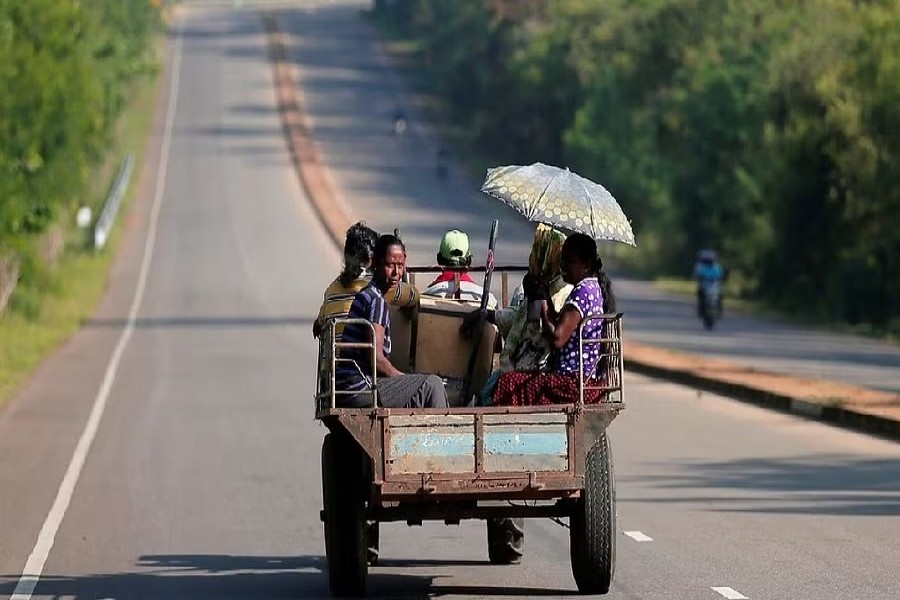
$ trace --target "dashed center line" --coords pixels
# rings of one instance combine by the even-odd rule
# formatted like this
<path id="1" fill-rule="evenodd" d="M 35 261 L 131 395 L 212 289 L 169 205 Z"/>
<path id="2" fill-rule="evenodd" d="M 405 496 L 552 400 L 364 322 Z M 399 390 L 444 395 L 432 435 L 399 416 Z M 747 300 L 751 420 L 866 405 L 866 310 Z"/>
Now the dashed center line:
<path id="1" fill-rule="evenodd" d="M 729 600 L 749 600 L 749 598 L 737 591 L 730 587 L 712 587 L 711 589 L 719 594 L 725 598 Z"/>
<path id="2" fill-rule="evenodd" d="M 647 542 L 652 541 L 654 539 L 640 531 L 624 531 L 624 534 L 638 542 Z"/>

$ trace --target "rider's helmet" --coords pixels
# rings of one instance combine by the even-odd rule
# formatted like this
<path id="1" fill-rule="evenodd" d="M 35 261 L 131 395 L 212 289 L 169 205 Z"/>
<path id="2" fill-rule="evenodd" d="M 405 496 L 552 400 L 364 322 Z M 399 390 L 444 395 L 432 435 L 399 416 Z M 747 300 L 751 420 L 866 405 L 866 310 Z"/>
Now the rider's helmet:
<path id="1" fill-rule="evenodd" d="M 697 261 L 710 264 L 717 262 L 718 259 L 716 251 L 711 249 L 704 249 L 697 252 Z"/>

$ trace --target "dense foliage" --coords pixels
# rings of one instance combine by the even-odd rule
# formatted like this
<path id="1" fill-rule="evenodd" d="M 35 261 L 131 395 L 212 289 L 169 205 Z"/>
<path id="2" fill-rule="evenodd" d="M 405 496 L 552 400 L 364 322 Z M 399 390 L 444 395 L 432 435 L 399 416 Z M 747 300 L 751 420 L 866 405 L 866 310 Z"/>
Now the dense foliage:
<path id="1" fill-rule="evenodd" d="M 93 168 L 102 159 L 132 76 L 148 68 L 148 42 L 159 21 L 158 1 L 143 0 L 0 0 L 0 254 L 18 253 L 25 264 L 34 260 L 30 241 L 42 234 L 59 215 L 70 208 L 78 199 Z M 29 268 L 23 268 L 23 277 L 28 277 Z"/>
<path id="2" fill-rule="evenodd" d="M 473 131 L 479 144 L 499 163 L 540 161 L 566 165 L 608 186 L 634 220 L 644 263 L 658 273 L 688 273 L 696 249 L 715 246 L 747 291 L 784 307 L 880 325 L 900 317 L 900 4 L 895 0 L 488 0 L 387 0 L 378 3 L 382 18 L 416 43 L 433 81 L 458 120 Z"/>

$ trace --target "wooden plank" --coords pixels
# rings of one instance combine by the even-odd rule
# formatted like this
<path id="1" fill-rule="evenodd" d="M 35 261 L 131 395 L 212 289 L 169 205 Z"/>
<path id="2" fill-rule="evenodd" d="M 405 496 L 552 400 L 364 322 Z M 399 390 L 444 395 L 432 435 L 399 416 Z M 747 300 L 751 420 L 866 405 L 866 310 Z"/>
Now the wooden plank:
<path id="1" fill-rule="evenodd" d="M 441 473 L 475 472 L 475 438 L 474 431 L 460 432 L 461 428 L 451 427 L 449 428 L 418 428 L 407 431 L 392 431 L 388 459 L 391 474 Z"/>
<path id="2" fill-rule="evenodd" d="M 521 471 L 566 471 L 569 467 L 569 431 L 563 422 L 553 424 L 505 424 L 485 425 L 483 445 L 485 472 Z"/>
<path id="3" fill-rule="evenodd" d="M 440 415 L 428 414 L 423 414 L 419 415 L 392 415 L 387 419 L 388 425 L 392 428 L 419 427 L 474 427 L 475 418 L 474 414 L 463 414 L 459 415 L 445 414 Z"/>
<path id="4" fill-rule="evenodd" d="M 485 414 L 483 418 L 486 425 L 526 424 L 555 424 L 560 423 L 565 425 L 568 421 L 568 414 L 558 412 L 556 413 L 505 414 Z"/>

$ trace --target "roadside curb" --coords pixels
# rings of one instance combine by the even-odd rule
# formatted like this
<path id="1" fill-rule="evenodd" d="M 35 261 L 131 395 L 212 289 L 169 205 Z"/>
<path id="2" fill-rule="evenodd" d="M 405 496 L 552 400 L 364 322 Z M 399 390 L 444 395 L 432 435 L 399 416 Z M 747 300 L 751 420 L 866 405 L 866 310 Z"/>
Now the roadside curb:
<path id="1" fill-rule="evenodd" d="M 294 167 L 311 205 L 328 234 L 339 248 L 343 247 L 344 232 L 352 223 L 351 212 L 338 192 L 311 132 L 301 99 L 302 94 L 293 76 L 286 36 L 280 29 L 277 17 L 269 11 L 262 13 L 273 70 L 279 112 Z M 683 366 L 673 366 L 672 361 L 653 355 L 664 353 L 676 358 L 680 353 L 639 344 L 627 344 L 624 359 L 627 370 L 716 393 L 764 407 L 900 441 L 900 421 L 874 414 L 754 385 L 750 382 L 713 377 Z M 891 394 L 849 386 L 840 386 L 845 393 L 840 398 L 864 396 L 895 399 Z M 820 382 L 785 377 L 800 389 L 806 389 Z M 712 361 L 733 371 L 740 371 L 741 367 L 722 361 Z M 774 374 L 757 372 L 759 376 L 780 377 Z"/>
<path id="2" fill-rule="evenodd" d="M 629 344 L 638 347 L 630 351 L 626 348 L 624 362 L 626 370 L 715 393 L 759 406 L 895 440 L 900 442 L 900 421 L 879 415 L 781 392 L 749 383 L 735 381 L 705 375 L 689 368 L 677 367 L 647 356 L 643 345 Z M 860 394 L 879 394 L 890 400 L 892 395 L 856 387 Z M 811 385 L 819 382 L 797 378 L 789 378 L 796 381 L 798 387 L 805 388 L 804 383 Z M 728 364 L 719 360 L 722 365 Z"/>
<path id="3" fill-rule="evenodd" d="M 322 159 L 322 155 L 313 137 L 303 106 L 301 92 L 293 76 L 293 66 L 289 57 L 289 49 L 286 36 L 281 30 L 276 16 L 266 10 L 262 16 L 267 40 L 279 112 L 292 163 L 313 209 L 328 234 L 339 249 L 343 248 L 345 231 L 352 225 L 349 209 L 333 182 L 329 170 Z"/>

